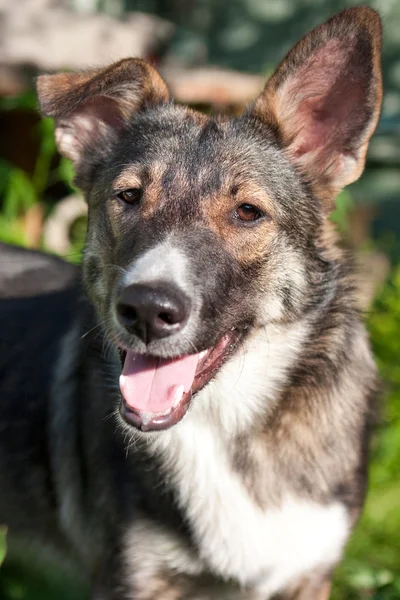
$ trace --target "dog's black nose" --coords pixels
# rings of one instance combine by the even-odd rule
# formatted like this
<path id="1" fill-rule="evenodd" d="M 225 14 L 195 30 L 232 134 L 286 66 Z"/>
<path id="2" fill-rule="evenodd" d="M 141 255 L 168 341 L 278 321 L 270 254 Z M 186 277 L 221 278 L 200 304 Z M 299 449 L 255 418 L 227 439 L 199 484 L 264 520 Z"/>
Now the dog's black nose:
<path id="1" fill-rule="evenodd" d="M 183 328 L 189 317 L 190 309 L 190 301 L 184 294 L 169 284 L 163 283 L 152 283 L 150 284 L 132 284 L 123 289 L 117 301 L 117 312 L 120 323 L 130 332 L 138 336 L 146 343 L 169 336 Z"/>

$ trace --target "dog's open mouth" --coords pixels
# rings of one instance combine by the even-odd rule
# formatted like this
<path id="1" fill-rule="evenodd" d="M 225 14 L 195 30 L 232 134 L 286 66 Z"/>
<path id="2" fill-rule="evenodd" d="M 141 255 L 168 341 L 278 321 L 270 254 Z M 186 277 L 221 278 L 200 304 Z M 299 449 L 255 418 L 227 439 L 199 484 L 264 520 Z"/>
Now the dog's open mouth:
<path id="1" fill-rule="evenodd" d="M 179 422 L 187 411 L 193 395 L 209 382 L 236 346 L 240 337 L 236 330 L 225 334 L 213 348 L 196 354 L 188 355 L 174 359 L 164 359 L 135 353 L 130 351 L 122 351 L 121 358 L 123 366 L 120 381 L 120 387 L 123 399 L 121 405 L 121 414 L 125 421 L 143 431 L 155 431 L 169 428 Z"/>

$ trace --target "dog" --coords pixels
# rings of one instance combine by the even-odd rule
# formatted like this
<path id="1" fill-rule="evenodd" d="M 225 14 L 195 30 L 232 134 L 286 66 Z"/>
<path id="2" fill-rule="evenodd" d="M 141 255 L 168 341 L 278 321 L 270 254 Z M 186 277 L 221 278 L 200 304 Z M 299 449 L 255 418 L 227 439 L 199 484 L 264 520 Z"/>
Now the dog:
<path id="1" fill-rule="evenodd" d="M 338 192 L 362 173 L 368 143 L 378 121 L 382 95 L 380 61 L 381 26 L 378 14 L 368 7 L 346 9 L 306 35 L 288 54 L 252 105 L 239 117 L 209 116 L 173 103 L 164 80 L 149 63 L 128 58 L 101 70 L 40 76 L 37 90 L 43 115 L 55 118 L 57 148 L 75 164 L 76 182 L 87 198 L 89 213 L 82 277 L 89 303 L 81 296 L 77 272 L 62 272 L 61 262 L 13 249 L 15 278 L 2 277 L 6 297 L 1 302 L 3 349 L 1 353 L 0 521 L 8 525 L 10 536 L 28 536 L 65 548 L 90 580 L 94 600 L 268 600 L 328 600 L 331 577 L 362 508 L 366 489 L 369 438 L 378 388 L 376 370 L 358 308 L 351 257 L 340 245 L 330 218 Z"/>

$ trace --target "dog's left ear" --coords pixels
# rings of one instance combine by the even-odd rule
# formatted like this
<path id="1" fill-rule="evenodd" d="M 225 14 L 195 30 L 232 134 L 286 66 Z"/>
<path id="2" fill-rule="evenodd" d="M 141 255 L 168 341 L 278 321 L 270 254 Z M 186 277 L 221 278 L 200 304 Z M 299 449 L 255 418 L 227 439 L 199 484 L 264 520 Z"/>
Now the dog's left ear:
<path id="1" fill-rule="evenodd" d="M 148 107 L 168 102 L 169 94 L 166 84 L 154 68 L 148 63 L 139 59 L 124 59 L 108 67 L 94 71 L 62 73 L 51 75 L 44 75 L 38 78 L 37 87 L 41 109 L 44 115 L 56 118 L 56 140 L 60 153 L 72 160 L 76 168 L 79 181 L 94 153 L 105 151 L 116 133 L 127 126 L 133 114 Z"/>
<path id="2" fill-rule="evenodd" d="M 381 23 L 378 14 L 372 9 L 365 7 L 355 7 L 343 11 L 309 33 L 292 49 L 280 65 L 251 109 L 250 114 L 263 122 L 277 133 L 281 144 L 292 161 L 311 184 L 318 195 L 332 208 L 332 202 L 341 188 L 357 179 L 363 170 L 368 143 L 378 121 L 381 106 L 382 90 L 380 61 L 381 45 Z"/>

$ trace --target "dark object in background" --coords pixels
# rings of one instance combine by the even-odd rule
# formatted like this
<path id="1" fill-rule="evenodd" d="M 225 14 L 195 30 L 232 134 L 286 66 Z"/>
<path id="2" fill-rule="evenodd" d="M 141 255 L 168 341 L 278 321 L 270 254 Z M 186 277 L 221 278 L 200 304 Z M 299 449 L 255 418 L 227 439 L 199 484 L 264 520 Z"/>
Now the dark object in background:
<path id="1" fill-rule="evenodd" d="M 0 299 L 8 298 L 15 299 L 42 295 L 60 291 L 73 284 L 78 278 L 80 269 L 56 257 L 52 257 L 39 252 L 30 251 L 0 243 Z"/>

